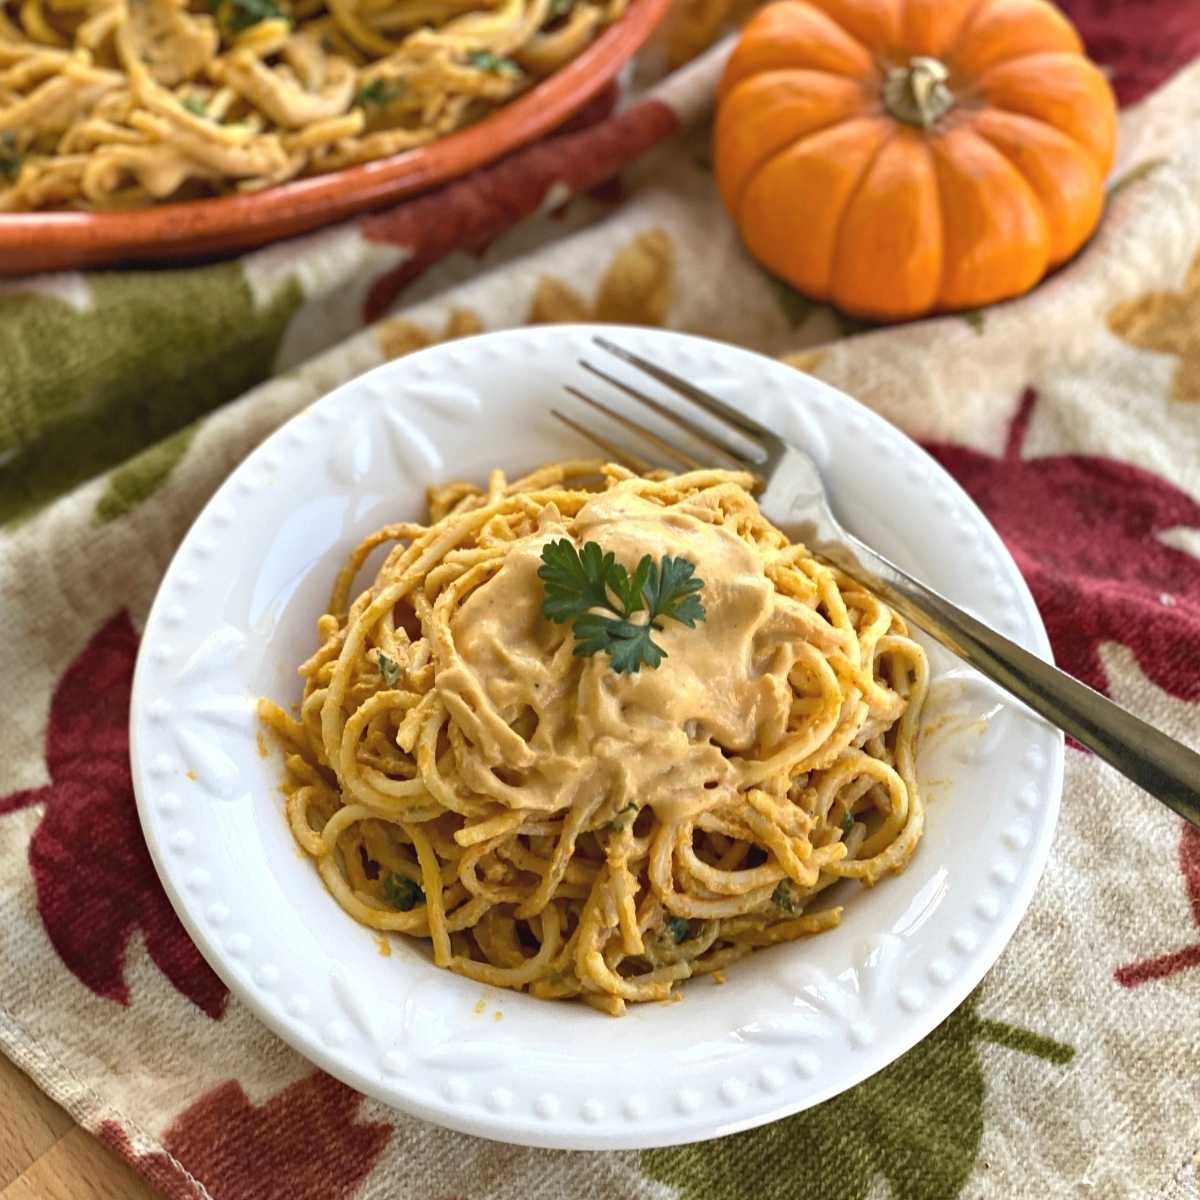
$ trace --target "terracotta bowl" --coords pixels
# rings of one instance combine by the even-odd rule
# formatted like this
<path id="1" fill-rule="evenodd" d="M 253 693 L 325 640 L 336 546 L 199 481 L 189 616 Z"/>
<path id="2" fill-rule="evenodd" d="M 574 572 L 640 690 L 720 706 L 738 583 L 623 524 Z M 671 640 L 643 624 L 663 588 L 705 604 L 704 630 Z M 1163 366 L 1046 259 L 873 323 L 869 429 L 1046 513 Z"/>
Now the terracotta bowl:
<path id="1" fill-rule="evenodd" d="M 431 144 L 389 158 L 290 183 L 257 193 L 162 205 L 135 211 L 89 213 L 49 212 L 0 214 L 0 275 L 133 263 L 176 261 L 235 253 L 308 231 L 370 209 L 379 208 L 460 175 L 496 159 L 561 124 L 612 79 L 649 36 L 669 6 L 670 0 L 633 0 L 625 14 L 568 65 L 483 120 Z"/>

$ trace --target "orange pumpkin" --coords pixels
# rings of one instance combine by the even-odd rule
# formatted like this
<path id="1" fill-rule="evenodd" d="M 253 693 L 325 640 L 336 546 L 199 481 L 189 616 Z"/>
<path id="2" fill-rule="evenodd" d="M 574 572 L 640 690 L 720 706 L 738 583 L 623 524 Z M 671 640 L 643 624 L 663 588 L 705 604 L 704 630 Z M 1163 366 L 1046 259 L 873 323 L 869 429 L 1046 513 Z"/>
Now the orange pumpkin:
<path id="1" fill-rule="evenodd" d="M 717 183 L 752 255 L 800 291 L 856 314 L 887 321 L 982 305 L 1023 293 L 1079 249 L 1099 221 L 1117 133 L 1112 89 L 1096 67 L 1085 58 L 1079 37 L 1065 17 L 1046 0 L 784 0 L 761 10 L 744 31 L 721 80 L 715 137 Z"/>

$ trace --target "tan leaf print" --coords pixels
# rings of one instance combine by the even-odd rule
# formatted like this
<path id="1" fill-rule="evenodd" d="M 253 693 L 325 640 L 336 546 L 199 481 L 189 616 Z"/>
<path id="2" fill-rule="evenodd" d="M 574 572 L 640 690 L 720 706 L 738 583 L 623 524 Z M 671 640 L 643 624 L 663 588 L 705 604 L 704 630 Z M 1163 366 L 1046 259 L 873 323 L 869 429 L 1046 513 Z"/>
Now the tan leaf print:
<path id="1" fill-rule="evenodd" d="M 816 374 L 822 364 L 828 356 L 828 351 L 821 349 L 815 349 L 798 352 L 784 357 L 786 363 L 803 372 L 811 374 Z"/>
<path id="2" fill-rule="evenodd" d="M 741 23 L 759 6 L 760 0 L 675 0 L 654 41 L 664 49 L 669 67 L 678 67 L 689 61 L 706 49 L 724 32 L 735 25 Z"/>
<path id="3" fill-rule="evenodd" d="M 1177 356 L 1179 360 L 1171 380 L 1171 399 L 1183 402 L 1200 402 L 1200 254 L 1191 265 L 1181 291 L 1151 292 L 1135 300 L 1118 305 L 1108 315 L 1108 327 L 1118 337 L 1137 348 Z"/>
<path id="4" fill-rule="evenodd" d="M 441 336 L 430 332 L 418 323 L 402 318 L 397 318 L 380 322 L 375 329 L 376 342 L 386 359 L 394 359 L 440 342 L 452 340 L 482 332 L 485 328 L 478 315 L 470 309 L 454 308 L 448 317 Z"/>
<path id="5" fill-rule="evenodd" d="M 665 231 L 657 229 L 640 234 L 615 254 L 599 285 L 594 303 L 589 303 L 568 284 L 553 276 L 542 276 L 534 293 L 528 317 L 529 324 L 592 320 L 601 322 L 659 326 L 665 323 L 673 300 L 675 287 L 675 257 L 673 243 Z"/>
<path id="6" fill-rule="evenodd" d="M 528 317 L 529 324 L 543 324 L 588 321 L 593 318 L 591 306 L 568 285 L 553 276 L 545 275 L 539 280 L 531 305 Z"/>
<path id="7" fill-rule="evenodd" d="M 595 319 L 606 322 L 649 325 L 663 325 L 669 311 L 674 291 L 674 251 L 669 235 L 663 230 L 652 230 L 638 236 L 615 256 L 600 285 L 595 308 Z"/>

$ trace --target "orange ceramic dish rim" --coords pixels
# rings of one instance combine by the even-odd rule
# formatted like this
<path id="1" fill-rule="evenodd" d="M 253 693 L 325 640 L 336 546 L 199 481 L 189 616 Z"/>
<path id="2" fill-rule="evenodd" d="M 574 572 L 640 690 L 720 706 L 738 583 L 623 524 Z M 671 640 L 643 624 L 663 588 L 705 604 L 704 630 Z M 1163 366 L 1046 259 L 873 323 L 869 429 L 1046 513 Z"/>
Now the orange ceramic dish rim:
<path id="1" fill-rule="evenodd" d="M 210 198 L 119 212 L 47 212 L 0 214 L 0 276 L 105 265 L 176 261 L 243 251 L 305 232 L 432 187 L 492 161 L 542 135 L 567 119 L 604 86 L 646 41 L 667 10 L 670 0 L 633 0 L 626 12 L 576 58 L 545 80 L 478 123 L 432 143 L 392 157 L 288 183 L 256 193 Z"/>

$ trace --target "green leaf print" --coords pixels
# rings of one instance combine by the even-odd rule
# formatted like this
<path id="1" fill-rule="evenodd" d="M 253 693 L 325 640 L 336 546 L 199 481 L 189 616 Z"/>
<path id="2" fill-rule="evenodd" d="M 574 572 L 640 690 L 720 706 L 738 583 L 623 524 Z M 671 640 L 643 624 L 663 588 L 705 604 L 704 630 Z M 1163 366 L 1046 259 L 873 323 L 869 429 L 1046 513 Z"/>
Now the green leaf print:
<path id="1" fill-rule="evenodd" d="M 956 1200 L 975 1166 L 982 1134 L 985 1086 L 976 1043 L 986 1040 L 1061 1063 L 1073 1057 L 1074 1049 L 1009 1025 L 977 1017 L 978 991 L 930 1035 L 892 1065 L 853 1089 L 815 1108 L 749 1132 L 707 1143 L 644 1151 L 641 1166 L 652 1178 L 675 1188 L 682 1200 L 866 1200 L 880 1176 L 889 1184 L 892 1200 Z"/>
<path id="2" fill-rule="evenodd" d="M 867 319 L 847 313 L 831 306 L 831 311 L 839 336 L 845 338 L 872 331 L 879 328 L 878 324 Z"/>
<path id="3" fill-rule="evenodd" d="M 1153 157 L 1139 163 L 1111 183 L 1107 190 L 1107 200 L 1110 201 L 1130 186 L 1148 177 L 1170 161 L 1165 157 Z"/>
<path id="4" fill-rule="evenodd" d="M 769 281 L 772 287 L 779 309 L 791 328 L 796 329 L 803 325 L 819 305 L 814 301 L 797 291 L 781 279 L 771 277 Z"/>
<path id="5" fill-rule="evenodd" d="M 0 525 L 26 517 L 56 496 L 162 442 L 203 415 L 269 377 L 287 322 L 303 300 L 299 283 L 290 279 L 258 307 L 239 264 L 234 262 L 172 272 L 98 273 L 80 283 L 85 308 L 47 291 L 13 289 L 0 292 Z M 187 447 L 177 442 L 155 459 L 161 480 Z M 137 490 L 127 476 L 114 486 L 134 504 Z M 115 514 L 114 499 L 101 501 L 105 513 Z"/>
<path id="6" fill-rule="evenodd" d="M 196 432 L 197 426 L 193 425 L 186 428 L 144 451 L 110 474 L 104 491 L 96 504 L 95 517 L 98 523 L 106 523 L 124 515 L 155 492 L 165 481 L 186 452 Z"/>

